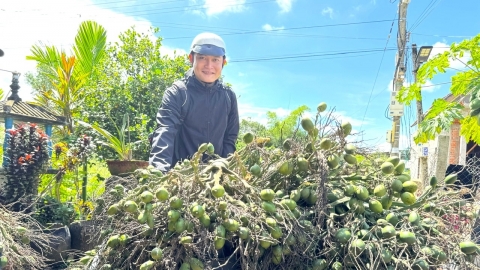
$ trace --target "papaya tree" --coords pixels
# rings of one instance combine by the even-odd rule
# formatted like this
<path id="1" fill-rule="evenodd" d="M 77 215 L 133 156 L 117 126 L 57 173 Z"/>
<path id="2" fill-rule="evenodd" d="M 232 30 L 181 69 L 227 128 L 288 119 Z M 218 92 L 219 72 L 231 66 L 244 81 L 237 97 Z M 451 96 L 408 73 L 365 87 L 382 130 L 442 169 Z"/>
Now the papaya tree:
<path id="1" fill-rule="evenodd" d="M 403 87 L 399 92 L 397 97 L 399 101 L 407 105 L 416 100 L 421 100 L 421 86 L 425 84 L 427 80 L 431 80 L 439 74 L 446 73 L 448 69 L 451 65 L 452 61 L 462 61 L 464 56 L 469 56 L 468 60 L 464 62 L 467 69 L 459 72 L 452 76 L 451 81 L 450 93 L 455 97 L 471 95 L 471 104 L 476 103 L 472 101 L 479 99 L 478 93 L 480 89 L 480 34 L 471 39 L 452 44 L 449 50 L 437 55 L 425 63 L 418 69 L 416 82 L 407 87 Z M 415 143 L 424 143 L 435 138 L 442 130 L 448 130 L 454 120 L 460 121 L 461 127 L 460 133 L 469 141 L 473 141 L 478 144 L 480 143 L 480 122 L 475 114 L 466 115 L 462 113 L 464 105 L 456 101 L 450 102 L 440 98 L 434 100 L 430 110 L 426 114 L 423 119 L 418 125 L 418 131 L 414 138 Z"/>
<path id="2" fill-rule="evenodd" d="M 66 129 L 67 133 L 72 133 L 74 129 L 73 122 L 74 115 L 78 115 L 79 111 L 82 106 L 85 99 L 85 86 L 90 78 L 95 67 L 101 61 L 105 54 L 106 38 L 106 31 L 104 27 L 92 21 L 84 21 L 80 25 L 74 41 L 72 52 L 68 55 L 63 49 L 61 50 L 54 46 L 45 46 L 42 44 L 32 46 L 31 51 L 31 55 L 27 56 L 27 60 L 32 60 L 37 62 L 37 72 L 43 76 L 43 80 L 37 80 L 38 85 L 43 87 L 35 89 L 35 101 L 41 105 L 47 107 L 65 117 L 67 124 Z"/>

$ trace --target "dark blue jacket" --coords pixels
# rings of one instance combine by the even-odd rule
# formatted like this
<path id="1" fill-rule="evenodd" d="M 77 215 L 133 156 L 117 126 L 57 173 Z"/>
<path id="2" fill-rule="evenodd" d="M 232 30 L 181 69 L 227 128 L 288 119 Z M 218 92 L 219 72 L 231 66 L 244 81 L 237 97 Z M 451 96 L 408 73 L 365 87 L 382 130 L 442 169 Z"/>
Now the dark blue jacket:
<path id="1" fill-rule="evenodd" d="M 234 152 L 239 130 L 239 119 L 236 95 L 233 91 L 219 80 L 211 85 L 206 85 L 195 78 L 192 68 L 186 73 L 183 83 L 175 83 L 165 91 L 161 105 L 157 114 L 157 127 L 152 140 L 152 147 L 149 160 L 150 164 L 163 171 L 167 171 L 179 161 L 190 157 L 197 151 L 199 144 L 211 142 L 214 146 L 215 153 L 223 157 Z"/>

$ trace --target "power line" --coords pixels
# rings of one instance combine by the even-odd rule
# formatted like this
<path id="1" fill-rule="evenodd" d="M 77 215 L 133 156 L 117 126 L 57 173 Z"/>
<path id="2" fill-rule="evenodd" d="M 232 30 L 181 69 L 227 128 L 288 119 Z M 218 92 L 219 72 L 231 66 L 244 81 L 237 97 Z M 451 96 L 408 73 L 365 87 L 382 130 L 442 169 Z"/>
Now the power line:
<path id="1" fill-rule="evenodd" d="M 204 10 L 210 8 L 209 6 L 205 6 L 203 3 L 199 5 L 176 6 L 174 7 L 165 7 L 156 9 L 152 9 L 147 11 L 138 11 L 122 12 L 123 15 L 141 16 L 150 15 L 165 14 L 181 12 L 186 11 L 193 11 Z M 271 2 L 275 2 L 277 0 L 263 0 L 255 1 L 239 4 L 233 1 L 224 0 L 222 7 L 226 7 L 245 6 L 249 5 L 256 4 Z M 47 16 L 51 16 L 53 13 L 46 13 L 40 14 L 36 13 L 35 15 Z M 61 14 L 66 12 L 56 12 L 55 14 Z M 112 16 L 106 16 L 106 18 L 112 18 Z M 224 4 L 229 2 L 234 4 Z M 160 12 L 152 12 L 150 11 L 162 11 Z M 76 13 L 81 16 L 82 14 Z M 21 10 L 16 12 L 22 12 Z"/>
<path id="2" fill-rule="evenodd" d="M 223 34 L 224 36 L 227 35 L 240 35 L 247 34 L 264 33 L 269 32 L 267 33 L 274 32 L 292 30 L 308 29 L 317 28 L 333 27 L 344 26 L 354 25 L 367 24 L 378 23 L 390 21 L 391 20 L 374 20 L 372 21 L 355 22 L 349 23 L 329 24 L 323 25 L 307 26 L 295 27 L 280 29 L 265 30 L 247 31 Z M 189 39 L 192 37 L 190 36 L 187 37 L 185 36 L 181 37 L 176 37 L 168 38 L 169 40 L 176 39 L 183 39 L 187 38 Z"/>
<path id="3" fill-rule="evenodd" d="M 121 8 L 134 7 L 151 5 L 155 5 L 169 3 L 177 3 L 180 1 L 178 0 L 169 0 L 167 1 L 163 1 L 151 3 L 133 4 L 134 5 L 116 6 L 106 7 L 104 8 L 112 9 Z M 93 3 L 81 5 L 80 7 L 99 6 L 107 5 L 112 4 L 116 4 L 128 2 L 137 2 L 134 0 L 124 0 L 122 1 L 117 1 L 98 3 Z M 8 11 L 11 12 L 23 13 L 28 12 L 37 12 L 41 10 L 39 9 L 29 9 L 31 10 L 21 9 L 23 10 Z"/>
<path id="4" fill-rule="evenodd" d="M 369 105 L 371 101 L 372 95 L 376 85 L 378 78 L 383 62 L 385 54 L 386 50 L 387 52 L 387 47 L 390 39 L 394 24 L 397 19 L 396 18 L 396 13 L 392 21 L 392 22 L 386 42 L 380 62 L 374 81 L 372 88 L 370 92 L 369 98 L 365 109 L 360 128 L 360 130 L 362 129 L 366 114 L 368 110 Z"/>
<path id="5" fill-rule="evenodd" d="M 417 20 L 412 26 L 409 31 L 410 32 L 412 31 L 420 25 L 436 7 L 438 5 L 439 1 L 440 0 L 431 0 L 430 2 L 425 9 L 421 14 Z M 440 1 L 441 3 L 441 0 Z"/>
<path id="6" fill-rule="evenodd" d="M 232 63 L 247 62 L 251 62 L 256 61 L 254 62 L 263 61 L 268 61 L 284 59 L 293 59 L 311 57 L 329 56 L 338 55 L 355 54 L 357 53 L 376 52 L 395 50 L 394 48 L 388 48 L 383 49 L 371 49 L 367 50 L 349 51 L 340 52 L 326 53 L 310 53 L 302 55 L 279 56 L 275 57 L 255 58 L 243 59 L 235 60 L 231 60 L 228 62 Z"/>
<path id="7" fill-rule="evenodd" d="M 452 38 L 471 38 L 475 36 L 470 36 L 454 35 L 442 35 L 428 34 L 418 33 L 410 32 L 411 35 L 428 36 L 435 37 Z"/>
<path id="8" fill-rule="evenodd" d="M 287 33 L 283 33 L 283 31 L 297 30 L 306 29 L 318 28 L 333 27 L 366 24 L 386 22 L 391 20 L 377 20 L 375 21 L 367 21 L 347 23 L 337 24 L 318 25 L 312 26 L 304 26 L 287 28 L 266 30 L 245 30 L 233 28 L 203 26 L 187 24 L 182 24 L 166 22 L 149 21 L 153 24 L 164 24 L 159 28 L 176 28 L 193 30 L 194 29 L 205 31 L 215 29 L 220 29 L 223 31 L 220 31 L 223 36 L 235 35 L 258 34 L 262 34 L 270 36 L 274 36 L 283 37 L 287 36 L 294 37 L 317 38 L 347 39 L 360 40 L 383 40 L 383 38 L 367 37 L 334 36 L 328 35 L 307 34 Z M 191 39 L 191 36 L 184 36 L 182 37 L 165 37 L 161 40 L 187 39 Z M 235 30 L 239 32 L 226 32 L 222 30 Z M 174 26 L 167 26 L 172 25 Z"/>
<path id="9" fill-rule="evenodd" d="M 283 62 L 281 63 L 290 62 L 305 62 L 325 60 L 333 59 L 346 58 L 351 58 L 362 57 L 377 54 L 377 52 L 371 52 L 373 53 L 369 53 L 354 55 L 343 56 L 333 57 L 326 57 L 311 59 L 287 60 L 283 61 L 281 60 L 275 61 L 278 62 Z"/>

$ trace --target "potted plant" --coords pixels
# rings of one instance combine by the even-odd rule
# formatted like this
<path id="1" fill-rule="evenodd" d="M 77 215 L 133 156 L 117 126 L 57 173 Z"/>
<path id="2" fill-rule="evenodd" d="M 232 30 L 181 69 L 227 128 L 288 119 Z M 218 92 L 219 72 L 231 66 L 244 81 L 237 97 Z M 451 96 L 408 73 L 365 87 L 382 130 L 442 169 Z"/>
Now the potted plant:
<path id="1" fill-rule="evenodd" d="M 126 113 L 123 118 L 121 129 L 112 121 L 114 123 L 117 133 L 117 137 L 96 124 L 91 124 L 79 121 L 80 124 L 93 129 L 102 136 L 105 140 L 100 142 L 101 144 L 106 146 L 115 151 L 117 155 L 117 159 L 106 161 L 110 172 L 113 175 L 121 175 L 133 172 L 134 171 L 139 168 L 145 168 L 149 165 L 148 161 L 134 160 L 132 154 L 133 146 L 141 142 L 141 141 L 130 142 L 129 123 L 129 118 Z"/>

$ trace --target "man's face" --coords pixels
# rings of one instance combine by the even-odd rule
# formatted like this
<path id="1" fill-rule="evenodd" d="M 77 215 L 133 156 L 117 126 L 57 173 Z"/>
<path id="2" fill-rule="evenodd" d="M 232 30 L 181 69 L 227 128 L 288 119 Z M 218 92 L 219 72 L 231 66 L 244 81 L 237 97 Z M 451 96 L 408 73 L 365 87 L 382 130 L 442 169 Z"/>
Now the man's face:
<path id="1" fill-rule="evenodd" d="M 219 78 L 220 78 L 223 66 L 223 56 L 216 56 L 204 55 L 196 53 L 194 54 L 193 65 L 194 73 L 197 79 L 203 82 L 207 83 L 211 83 L 215 82 Z"/>

